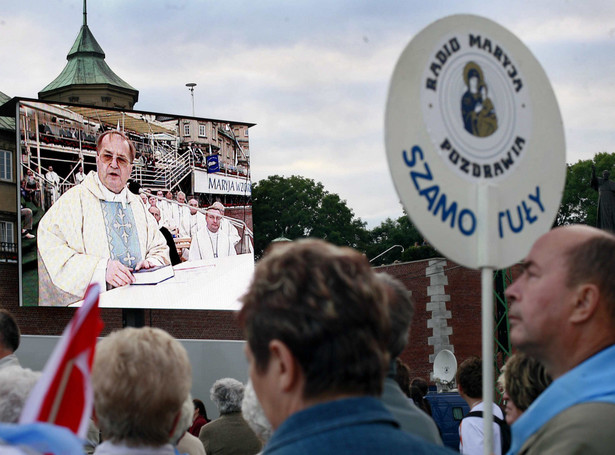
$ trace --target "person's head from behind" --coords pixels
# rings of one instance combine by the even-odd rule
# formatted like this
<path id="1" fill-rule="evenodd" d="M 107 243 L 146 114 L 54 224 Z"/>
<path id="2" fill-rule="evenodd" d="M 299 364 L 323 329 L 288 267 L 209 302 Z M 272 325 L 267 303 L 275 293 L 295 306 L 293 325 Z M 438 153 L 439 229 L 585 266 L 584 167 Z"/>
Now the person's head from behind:
<path id="1" fill-rule="evenodd" d="M 417 386 L 411 385 L 410 384 L 409 391 L 409 396 L 418 407 L 422 407 L 422 403 L 424 399 L 424 397 L 420 390 Z"/>
<path id="2" fill-rule="evenodd" d="M 199 399 L 193 399 L 193 403 L 194 409 L 193 419 L 196 419 L 197 416 L 201 416 L 208 420 L 206 409 L 206 408 L 203 402 Z"/>
<path id="3" fill-rule="evenodd" d="M 409 396 L 410 384 L 410 368 L 398 358 L 395 361 L 395 375 L 394 377 L 401 390 L 405 395 Z"/>
<path id="4" fill-rule="evenodd" d="M 42 373 L 27 369 L 17 366 L 10 366 L 0 369 L 0 422 L 5 423 L 18 423 L 24 405 L 31 391 L 40 377 Z"/>
<path id="5" fill-rule="evenodd" d="M 375 276 L 365 256 L 351 249 L 337 247 L 320 240 L 307 239 L 283 244 L 271 251 L 257 264 L 251 286 L 244 296 L 239 318 L 247 339 L 246 352 L 250 365 L 250 374 L 255 390 L 267 417 L 275 429 L 290 415 L 311 403 L 330 400 L 340 396 L 380 395 L 388 361 L 387 348 L 389 325 L 385 290 Z M 278 412 L 276 403 L 280 400 L 299 404 L 285 413 Z"/>
<path id="6" fill-rule="evenodd" d="M 95 417 L 104 438 L 114 443 L 121 443 L 131 447 L 146 446 L 160 446 L 168 443 L 178 422 L 181 410 L 191 387 L 191 368 L 186 350 L 177 340 L 161 329 L 147 327 L 143 328 L 127 328 L 112 333 L 99 342 L 97 346 L 92 373 L 92 384 L 94 391 L 94 401 Z"/>
<path id="7" fill-rule="evenodd" d="M 482 360 L 477 357 L 470 357 L 462 362 L 459 366 L 456 373 L 456 381 L 460 395 L 467 401 L 467 398 L 474 399 L 478 399 L 482 398 Z"/>
<path id="8" fill-rule="evenodd" d="M 543 365 L 536 360 L 522 353 L 518 352 L 511 356 L 506 363 L 500 380 L 498 381 L 503 391 L 503 399 L 505 403 L 505 416 L 508 424 L 512 425 L 531 404 L 549 385 L 552 381 L 550 376 L 547 373 Z"/>
<path id="9" fill-rule="evenodd" d="M 392 360 L 401 354 L 408 342 L 409 332 L 414 312 L 414 304 L 411 296 L 411 292 L 405 287 L 401 281 L 386 273 L 377 273 L 376 277 L 386 290 L 387 294 L 388 307 L 390 322 L 390 335 L 389 337 L 388 350 Z"/>
<path id="10" fill-rule="evenodd" d="M 429 390 L 429 388 L 428 384 L 426 380 L 420 377 L 418 377 L 411 380 L 411 386 L 414 386 L 418 388 L 423 396 L 424 397 L 428 394 Z"/>
<path id="11" fill-rule="evenodd" d="M 210 390 L 210 398 L 216 405 L 221 415 L 241 412 L 241 405 L 244 394 L 244 385 L 235 379 L 231 378 L 223 378 L 214 382 Z"/>
<path id="12" fill-rule="evenodd" d="M 4 309 L 0 309 L 0 359 L 14 353 L 18 349 L 20 342 L 20 330 L 12 314 L 8 311 Z"/>

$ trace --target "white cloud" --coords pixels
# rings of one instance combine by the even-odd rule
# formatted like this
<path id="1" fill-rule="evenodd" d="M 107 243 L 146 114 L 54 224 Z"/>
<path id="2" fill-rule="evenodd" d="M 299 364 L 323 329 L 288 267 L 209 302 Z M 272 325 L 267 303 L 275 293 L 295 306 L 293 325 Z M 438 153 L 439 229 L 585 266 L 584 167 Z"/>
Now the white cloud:
<path id="1" fill-rule="evenodd" d="M 388 85 L 396 60 L 411 38 L 431 22 L 449 14 L 479 14 L 502 24 L 522 39 L 537 57 L 552 81 L 564 120 L 569 163 L 601 151 L 615 152 L 615 94 L 611 81 L 615 68 L 615 56 L 612 51 L 615 35 L 615 3 L 596 0 L 584 2 L 565 0 L 490 2 L 435 0 L 420 3 L 385 0 L 378 2 L 331 1 L 265 2 L 190 2 L 186 0 L 155 2 L 109 0 L 103 4 L 89 2 L 88 20 L 90 29 L 107 54 L 107 64 L 123 79 L 141 92 L 136 109 L 189 114 L 192 106 L 185 82 L 196 82 L 195 99 L 196 115 L 258 123 L 250 132 L 253 176 L 258 179 L 274 173 L 286 175 L 297 174 L 322 181 L 328 191 L 339 193 L 356 213 L 372 225 L 385 218 L 401 216 L 401 209 L 390 178 L 384 153 L 383 120 Z M 80 0 L 30 0 L 26 2 L 8 2 L 0 13 L 0 58 L 4 64 L 0 89 L 9 95 L 34 96 L 60 73 L 66 62 L 66 56 L 82 24 Z"/>

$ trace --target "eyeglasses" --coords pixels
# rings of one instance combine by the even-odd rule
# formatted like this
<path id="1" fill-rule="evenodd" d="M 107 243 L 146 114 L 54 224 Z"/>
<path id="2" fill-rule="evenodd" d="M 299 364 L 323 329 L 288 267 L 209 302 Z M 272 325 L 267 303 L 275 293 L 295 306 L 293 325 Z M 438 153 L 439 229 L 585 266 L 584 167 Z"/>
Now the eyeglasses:
<path id="1" fill-rule="evenodd" d="M 103 152 L 99 154 L 99 158 L 103 164 L 107 165 L 111 164 L 114 158 L 115 158 L 118 166 L 122 167 L 126 167 L 132 164 L 128 157 L 121 155 L 115 155 L 111 153 L 107 152 Z"/>

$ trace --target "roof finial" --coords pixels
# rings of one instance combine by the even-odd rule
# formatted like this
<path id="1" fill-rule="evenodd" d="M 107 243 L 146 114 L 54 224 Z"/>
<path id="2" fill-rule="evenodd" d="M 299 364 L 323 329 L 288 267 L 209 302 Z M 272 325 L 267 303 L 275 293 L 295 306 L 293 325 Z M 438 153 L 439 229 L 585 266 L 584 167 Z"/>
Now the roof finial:
<path id="1" fill-rule="evenodd" d="M 83 25 L 86 26 L 87 26 L 87 0 L 84 0 L 83 5 Z"/>

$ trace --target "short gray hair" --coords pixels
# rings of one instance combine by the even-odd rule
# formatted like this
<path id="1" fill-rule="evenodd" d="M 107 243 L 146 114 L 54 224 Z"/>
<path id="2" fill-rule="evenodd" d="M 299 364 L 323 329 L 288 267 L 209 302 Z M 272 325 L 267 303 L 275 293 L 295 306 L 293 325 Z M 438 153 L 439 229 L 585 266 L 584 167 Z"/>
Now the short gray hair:
<path id="1" fill-rule="evenodd" d="M 7 423 L 17 423 L 26 400 L 41 375 L 41 372 L 35 372 L 30 369 L 15 365 L 16 366 L 10 366 L 0 369 L 0 422 Z"/>
<path id="2" fill-rule="evenodd" d="M 172 435 L 170 439 L 171 444 L 176 445 L 190 427 L 191 427 L 193 419 L 194 407 L 191 394 L 188 395 L 182 406 L 181 413 Z"/>
<path id="3" fill-rule="evenodd" d="M 244 394 L 244 385 L 236 379 L 230 378 L 223 378 L 216 381 L 213 385 L 210 391 L 210 398 L 216 405 L 222 415 L 241 411 L 241 406 Z"/>
<path id="4" fill-rule="evenodd" d="M 262 407 L 254 390 L 251 380 L 250 379 L 245 387 L 244 396 L 241 407 L 243 417 L 250 427 L 263 442 L 267 442 L 271 436 L 273 432 L 271 425 L 264 413 Z"/>

